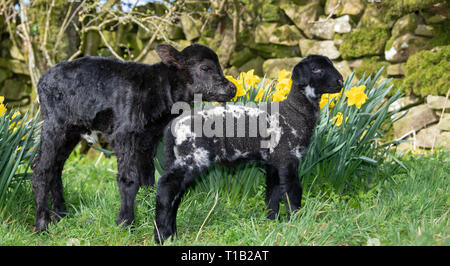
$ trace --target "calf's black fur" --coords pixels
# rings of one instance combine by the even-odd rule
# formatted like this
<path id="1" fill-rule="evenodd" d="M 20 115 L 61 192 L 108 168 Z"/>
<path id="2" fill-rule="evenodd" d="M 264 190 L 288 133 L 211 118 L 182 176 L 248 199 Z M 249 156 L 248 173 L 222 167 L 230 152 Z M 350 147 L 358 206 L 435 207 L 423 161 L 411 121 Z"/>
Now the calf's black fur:
<path id="1" fill-rule="evenodd" d="M 226 137 L 225 133 L 220 137 L 202 137 L 196 136 L 189 124 L 193 120 L 191 116 L 177 118 L 173 122 L 173 134 L 170 128 L 171 124 L 166 128 L 164 138 L 166 173 L 158 182 L 156 199 L 155 230 L 155 239 L 159 244 L 170 236 L 176 233 L 176 213 L 183 194 L 190 183 L 213 163 L 223 163 L 227 164 L 252 160 L 262 161 L 266 166 L 266 201 L 269 211 L 268 218 L 274 219 L 278 213 L 280 200 L 284 198 L 290 211 L 295 211 L 300 208 L 302 190 L 298 176 L 298 167 L 299 161 L 305 154 L 308 148 L 318 116 L 319 109 L 318 102 L 323 93 L 334 93 L 339 92 L 343 85 L 343 78 L 326 56 L 310 55 L 297 64 L 293 69 L 291 90 L 286 100 L 279 103 L 279 112 L 274 116 L 257 108 L 238 106 L 219 106 L 193 114 L 201 117 L 204 123 L 213 120 L 214 115 L 236 117 L 245 114 L 246 121 L 257 115 L 265 115 L 269 126 L 268 130 L 274 134 L 275 138 L 267 147 L 262 148 L 261 143 L 262 137 Z M 188 122 L 188 126 L 181 126 L 184 122 Z M 249 124 L 244 126 L 249 130 Z"/>
<path id="2" fill-rule="evenodd" d="M 155 49 L 163 61 L 153 65 L 131 62 L 124 62 L 116 59 L 96 57 L 86 57 L 56 65 L 41 77 L 38 86 L 43 124 L 38 155 L 33 163 L 33 187 L 36 205 L 36 232 L 45 230 L 50 220 L 50 212 L 48 206 L 48 195 L 50 195 L 52 217 L 55 222 L 65 215 L 66 209 L 63 194 L 61 175 L 65 161 L 83 135 L 98 131 L 105 136 L 117 156 L 118 172 L 117 177 L 121 199 L 121 206 L 116 224 L 129 225 L 134 219 L 134 201 L 140 185 L 154 185 L 154 172 L 153 159 L 158 139 L 162 136 L 163 130 L 172 117 L 171 108 L 176 101 L 192 102 L 195 93 L 201 93 L 205 101 L 226 101 L 235 96 L 236 87 L 224 77 L 216 53 L 207 47 L 194 43 L 180 52 L 169 45 L 160 45 Z"/>

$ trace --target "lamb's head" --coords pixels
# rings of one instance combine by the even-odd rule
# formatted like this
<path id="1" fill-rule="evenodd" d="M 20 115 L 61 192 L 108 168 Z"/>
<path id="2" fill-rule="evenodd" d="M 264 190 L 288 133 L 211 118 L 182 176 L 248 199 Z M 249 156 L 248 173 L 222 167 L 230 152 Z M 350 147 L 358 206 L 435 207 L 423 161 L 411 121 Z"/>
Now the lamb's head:
<path id="1" fill-rule="evenodd" d="M 343 77 L 337 70 L 329 58 L 325 56 L 315 55 L 309 55 L 298 63 L 294 68 L 292 72 L 292 89 L 297 90 L 305 90 L 306 95 L 310 98 L 318 99 L 323 93 L 336 93 L 340 91 L 343 85 Z"/>

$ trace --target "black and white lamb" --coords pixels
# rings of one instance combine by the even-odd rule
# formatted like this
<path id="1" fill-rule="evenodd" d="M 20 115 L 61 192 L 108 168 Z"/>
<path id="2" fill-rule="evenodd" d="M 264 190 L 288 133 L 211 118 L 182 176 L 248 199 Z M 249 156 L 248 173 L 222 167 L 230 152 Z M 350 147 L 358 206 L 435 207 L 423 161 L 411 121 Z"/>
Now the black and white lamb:
<path id="1" fill-rule="evenodd" d="M 302 190 L 298 176 L 299 161 L 307 151 L 319 113 L 318 102 L 322 94 L 339 92 L 343 85 L 343 78 L 326 56 L 310 55 L 299 62 L 292 70 L 292 85 L 289 95 L 285 101 L 268 105 L 264 108 L 250 107 L 235 105 L 217 106 L 175 119 L 166 129 L 164 137 L 165 159 L 166 172 L 158 181 L 156 198 L 155 231 L 155 239 L 159 244 L 176 232 L 176 216 L 178 207 L 184 192 L 194 179 L 205 171 L 215 162 L 227 165 L 254 160 L 262 162 L 266 168 L 266 203 L 269 210 L 268 219 L 274 219 L 278 212 L 281 199 L 286 201 L 289 211 L 297 211 L 301 204 Z M 216 134 L 194 131 L 196 118 L 200 120 L 206 129 L 208 124 Z M 266 129 L 257 133 L 257 126 Z"/>

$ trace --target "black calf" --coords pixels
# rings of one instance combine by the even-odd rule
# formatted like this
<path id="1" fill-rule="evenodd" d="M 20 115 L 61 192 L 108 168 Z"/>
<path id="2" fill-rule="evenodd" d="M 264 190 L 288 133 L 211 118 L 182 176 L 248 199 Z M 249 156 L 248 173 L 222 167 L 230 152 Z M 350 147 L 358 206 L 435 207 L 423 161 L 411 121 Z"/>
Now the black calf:
<path id="1" fill-rule="evenodd" d="M 122 201 L 117 224 L 129 225 L 134 219 L 134 201 L 140 185 L 154 185 L 154 174 L 153 159 L 157 142 L 161 136 L 163 129 L 172 117 L 171 110 L 173 103 L 179 101 L 192 102 L 195 93 L 203 94 L 203 100 L 226 101 L 235 96 L 236 87 L 224 77 L 216 54 L 209 48 L 195 43 L 180 52 L 169 45 L 159 45 L 156 49 L 163 62 L 152 65 L 148 65 L 134 62 L 125 62 L 109 58 L 93 57 L 86 57 L 56 65 L 41 77 L 38 86 L 43 124 L 39 152 L 32 166 L 34 170 L 33 183 L 36 205 L 36 232 L 46 230 L 50 217 L 47 200 L 50 193 L 53 220 L 57 221 L 65 215 L 66 207 L 64 202 L 61 175 L 65 161 L 78 142 L 84 137 L 91 141 L 95 141 L 89 134 L 100 132 L 105 136 L 117 156 L 119 190 Z"/>

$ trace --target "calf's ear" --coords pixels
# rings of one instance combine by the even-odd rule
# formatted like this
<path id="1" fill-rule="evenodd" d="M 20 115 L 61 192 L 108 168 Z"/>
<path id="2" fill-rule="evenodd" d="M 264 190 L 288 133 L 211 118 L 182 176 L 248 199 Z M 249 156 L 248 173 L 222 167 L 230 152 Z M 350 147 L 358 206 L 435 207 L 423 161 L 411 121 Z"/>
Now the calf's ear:
<path id="1" fill-rule="evenodd" d="M 305 86 L 309 84 L 310 78 L 310 70 L 307 63 L 305 62 L 299 62 L 294 68 L 292 74 L 292 79 L 293 85 L 300 86 Z"/>
<path id="2" fill-rule="evenodd" d="M 177 68 L 179 69 L 183 68 L 183 67 L 185 63 L 183 55 L 180 52 L 170 45 L 166 44 L 161 44 L 156 47 L 156 51 L 162 60 L 163 63 L 168 66 L 172 66 Z"/>

